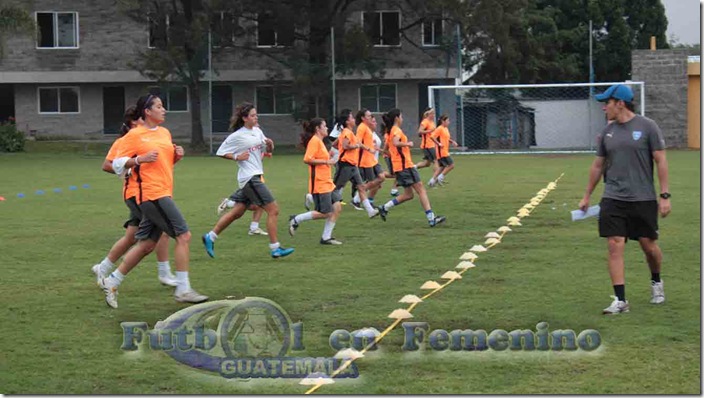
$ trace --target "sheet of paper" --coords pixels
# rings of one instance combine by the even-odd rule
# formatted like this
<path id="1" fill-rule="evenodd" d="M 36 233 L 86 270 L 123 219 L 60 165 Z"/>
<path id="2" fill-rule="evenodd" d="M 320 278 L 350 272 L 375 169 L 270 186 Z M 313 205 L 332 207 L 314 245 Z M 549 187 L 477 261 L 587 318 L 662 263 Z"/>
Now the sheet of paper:
<path id="1" fill-rule="evenodd" d="M 572 221 L 576 221 L 581 220 L 592 217 L 598 216 L 600 212 L 600 205 L 595 205 L 588 208 L 586 213 L 579 209 L 571 211 Z"/>

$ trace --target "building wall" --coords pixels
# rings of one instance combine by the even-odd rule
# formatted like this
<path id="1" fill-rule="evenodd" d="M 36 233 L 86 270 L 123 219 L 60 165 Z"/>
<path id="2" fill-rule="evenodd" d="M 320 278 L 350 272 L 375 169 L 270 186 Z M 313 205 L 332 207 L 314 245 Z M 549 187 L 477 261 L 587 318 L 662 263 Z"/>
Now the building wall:
<path id="1" fill-rule="evenodd" d="M 672 50 L 632 50 L 632 81 L 645 81 L 645 115 L 655 121 L 662 130 L 667 146 L 680 148 L 687 146 L 687 87 L 688 83 L 687 70 L 687 55 L 693 55 L 691 49 L 676 49 Z"/>

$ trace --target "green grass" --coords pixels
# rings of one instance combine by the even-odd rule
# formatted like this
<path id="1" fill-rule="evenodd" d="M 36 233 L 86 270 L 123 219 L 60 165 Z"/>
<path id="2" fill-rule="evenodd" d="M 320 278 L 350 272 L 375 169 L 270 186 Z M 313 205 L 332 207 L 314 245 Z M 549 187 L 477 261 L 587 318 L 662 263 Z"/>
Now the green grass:
<path id="1" fill-rule="evenodd" d="M 334 329 L 382 328 L 390 324 L 386 314 L 402 306 L 396 301 L 405 294 L 422 294 L 418 287 L 426 280 L 436 280 L 457 264 L 459 255 L 499 226 L 550 181 L 565 173 L 558 186 L 524 222 L 476 262 L 478 267 L 413 310 L 414 320 L 428 322 L 431 329 L 534 329 L 539 321 L 549 322 L 549 329 L 599 330 L 603 346 L 595 352 L 431 352 L 403 353 L 401 328 L 392 331 L 376 351 L 357 361 L 361 375 L 358 380 L 341 380 L 318 391 L 325 394 L 470 393 L 494 394 L 537 393 L 564 394 L 700 394 L 700 219 L 699 152 L 669 152 L 673 213 L 660 221 L 667 300 L 663 306 L 650 305 L 649 273 L 637 243 L 626 245 L 627 294 L 633 308 L 629 314 L 605 318 L 600 311 L 609 304 L 612 291 L 606 267 L 606 242 L 598 237 L 595 219 L 572 223 L 568 216 L 581 197 L 592 156 L 455 156 L 457 166 L 445 187 L 428 191 L 435 212 L 449 217 L 446 225 L 430 230 L 417 199 L 392 210 L 388 222 L 368 219 L 346 205 L 334 233 L 345 245 L 325 248 L 318 243 L 323 221 L 304 223 L 293 239 L 285 231 L 286 215 L 301 212 L 308 171 L 297 154 L 265 159 L 266 179 L 281 207 L 280 241 L 297 249 L 291 257 L 275 261 L 268 256 L 267 238 L 247 236 L 250 215 L 234 223 L 216 243 L 217 259 L 207 258 L 199 239 L 216 222 L 215 205 L 235 188 L 236 164 L 209 157 L 186 157 L 175 169 L 175 199 L 194 234 L 191 246 L 191 280 L 194 287 L 212 298 L 260 296 L 280 303 L 294 321 L 303 321 L 305 350 L 296 356 L 333 356 L 326 339 Z M 121 352 L 121 321 L 144 321 L 150 325 L 185 307 L 172 301 L 169 289 L 157 284 L 155 258 L 150 256 L 128 276 L 120 289 L 119 310 L 108 309 L 95 283 L 89 266 L 101 260 L 122 232 L 121 225 L 128 213 L 120 199 L 120 181 L 100 171 L 101 157 L 76 154 L 54 152 L 0 155 L 0 221 L 0 267 L 2 274 L 0 317 L 4 326 L 0 352 L 0 388 L 2 393 L 155 394 L 298 394 L 307 389 L 296 380 L 230 380 L 193 370 L 158 352 Z M 377 200 L 385 199 L 389 188 L 387 183 Z M 33 194 L 38 188 L 47 191 L 43 196 Z M 427 182 L 429 170 L 420 171 Z M 600 198 L 601 184 L 593 200 Z"/>

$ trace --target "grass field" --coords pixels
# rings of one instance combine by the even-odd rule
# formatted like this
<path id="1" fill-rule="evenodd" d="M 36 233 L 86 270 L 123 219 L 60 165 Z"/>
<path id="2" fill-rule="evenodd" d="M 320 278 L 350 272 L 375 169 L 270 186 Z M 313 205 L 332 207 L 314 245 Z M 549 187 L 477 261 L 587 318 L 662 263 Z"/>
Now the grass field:
<path id="1" fill-rule="evenodd" d="M 428 191 L 435 212 L 449 217 L 446 224 L 430 230 L 417 199 L 392 210 L 386 224 L 345 206 L 334 235 L 345 244 L 336 248 L 318 244 L 323 221 L 304 223 L 292 239 L 285 230 L 287 215 L 301 212 L 308 171 L 297 154 L 265 159 L 266 179 L 281 207 L 280 242 L 297 248 L 293 256 L 275 261 L 268 256 L 267 238 L 247 236 L 250 215 L 233 224 L 217 242 L 215 260 L 206 256 L 199 239 L 216 221 L 215 206 L 234 189 L 235 164 L 210 157 L 186 157 L 176 168 L 175 199 L 192 230 L 191 281 L 195 289 L 213 298 L 260 296 L 280 303 L 294 321 L 303 321 L 305 350 L 297 356 L 333 356 L 327 338 L 334 329 L 384 328 L 391 323 L 386 314 L 402 306 L 396 301 L 405 294 L 421 294 L 420 284 L 437 279 L 457 264 L 459 255 L 475 244 L 482 244 L 486 233 L 497 229 L 539 190 L 564 172 L 564 177 L 536 210 L 489 252 L 480 255 L 476 268 L 413 310 L 414 320 L 428 322 L 432 329 L 536 330 L 537 322 L 549 322 L 549 329 L 599 330 L 603 346 L 593 352 L 403 352 L 401 329 L 394 330 L 380 345 L 380 349 L 357 362 L 361 377 L 321 387 L 320 394 L 432 393 L 543 394 L 700 394 L 700 152 L 669 152 L 673 213 L 660 223 L 667 302 L 660 306 L 650 305 L 649 271 L 637 244 L 626 245 L 627 294 L 632 312 L 608 318 L 600 314 L 613 293 L 606 268 L 606 242 L 598 237 L 595 219 L 572 223 L 569 218 L 583 192 L 591 156 L 455 156 L 457 166 L 446 186 Z M 171 299 L 171 290 L 157 283 L 155 259 L 150 255 L 120 286 L 119 310 L 108 309 L 90 271 L 120 235 L 127 212 L 120 198 L 120 181 L 100 170 L 102 157 L 50 152 L 0 155 L 0 221 L 0 267 L 2 274 L 0 317 L 4 328 L 0 352 L 0 393 L 158 394 L 297 394 L 307 391 L 297 380 L 230 380 L 183 366 L 162 352 L 126 353 L 120 349 L 123 321 L 145 321 L 151 326 L 184 307 Z M 388 183 L 376 202 L 388 197 Z M 601 184 L 594 196 L 595 204 L 601 194 Z M 420 173 L 428 181 L 428 168 Z"/>

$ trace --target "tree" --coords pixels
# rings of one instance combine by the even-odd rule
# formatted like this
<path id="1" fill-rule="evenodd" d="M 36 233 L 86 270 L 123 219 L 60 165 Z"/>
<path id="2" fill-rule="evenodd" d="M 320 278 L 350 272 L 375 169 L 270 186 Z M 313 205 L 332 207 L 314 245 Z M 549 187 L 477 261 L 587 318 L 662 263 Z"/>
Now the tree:
<path id="1" fill-rule="evenodd" d="M 0 5 L 0 59 L 3 59 L 4 51 L 5 35 L 12 34 L 20 33 L 30 35 L 35 32 L 35 21 L 25 9 L 11 5 Z"/>

